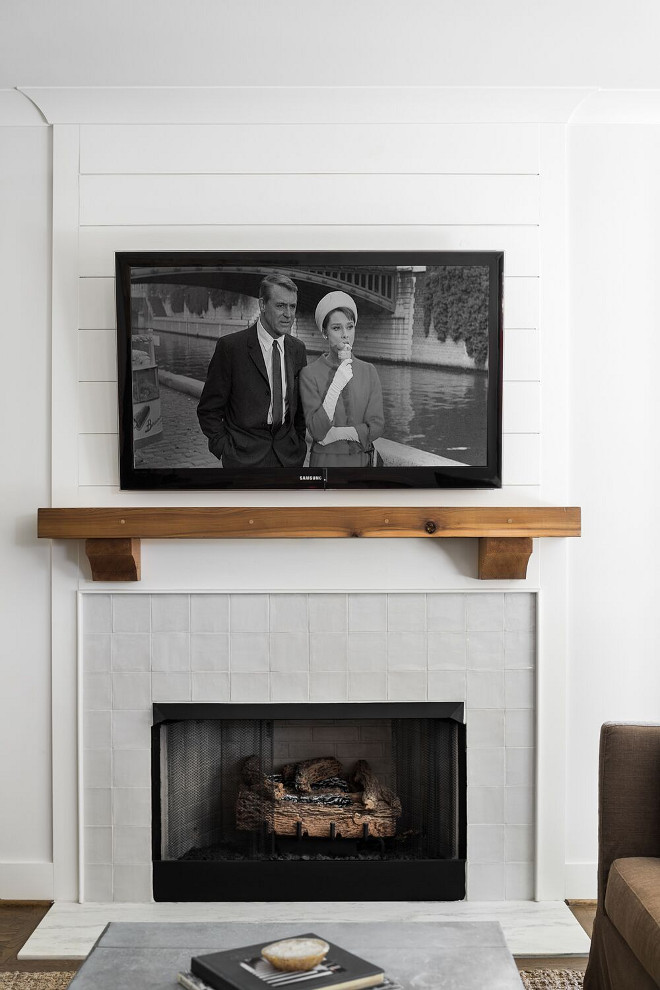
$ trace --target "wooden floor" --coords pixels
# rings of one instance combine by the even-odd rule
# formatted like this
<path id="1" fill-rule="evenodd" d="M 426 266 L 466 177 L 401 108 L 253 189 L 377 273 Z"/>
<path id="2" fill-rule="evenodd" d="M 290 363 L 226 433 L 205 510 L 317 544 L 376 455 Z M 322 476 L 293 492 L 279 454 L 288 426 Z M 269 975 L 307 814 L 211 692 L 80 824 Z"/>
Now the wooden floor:
<path id="1" fill-rule="evenodd" d="M 32 962 L 18 961 L 17 954 L 50 908 L 50 902 L 30 902 L 0 901 L 0 972 L 31 972 L 76 971 L 82 963 L 78 960 L 66 961 L 61 960 Z M 587 957 L 562 957 L 555 956 L 546 958 L 515 957 L 519 969 L 566 969 L 585 970 Z M 568 901 L 569 907 L 586 932 L 590 937 L 595 913 L 595 901 Z"/>
<path id="2" fill-rule="evenodd" d="M 18 961 L 17 954 L 41 921 L 51 906 L 51 902 L 37 901 L 30 902 L 26 901 L 17 902 L 2 900 L 0 904 L 0 972 L 50 972 L 57 971 L 64 972 L 77 970 L 81 964 L 80 960 L 70 961 Z"/>

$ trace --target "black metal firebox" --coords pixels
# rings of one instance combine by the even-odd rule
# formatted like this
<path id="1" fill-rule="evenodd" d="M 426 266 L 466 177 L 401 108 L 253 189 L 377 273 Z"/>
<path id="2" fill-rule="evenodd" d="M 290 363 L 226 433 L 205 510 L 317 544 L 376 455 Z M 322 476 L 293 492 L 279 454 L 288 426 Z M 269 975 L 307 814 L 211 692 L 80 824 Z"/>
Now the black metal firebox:
<path id="1" fill-rule="evenodd" d="M 465 897 L 466 817 L 466 743 L 462 703 L 312 704 L 176 704 L 153 705 L 152 748 L 152 812 L 153 888 L 155 901 L 457 900 Z M 384 828 L 367 814 L 351 816 L 352 833 L 343 814 L 355 788 L 356 769 L 367 767 L 377 797 L 388 794 L 395 812 Z M 333 749 L 337 776 L 301 789 L 298 766 L 290 755 L 324 757 Z M 309 807 L 321 807 L 322 823 L 310 829 Z M 274 808 L 283 809 L 288 824 L 283 828 Z M 240 816 L 249 797 L 249 824 Z M 273 803 L 273 792 L 283 799 Z"/>

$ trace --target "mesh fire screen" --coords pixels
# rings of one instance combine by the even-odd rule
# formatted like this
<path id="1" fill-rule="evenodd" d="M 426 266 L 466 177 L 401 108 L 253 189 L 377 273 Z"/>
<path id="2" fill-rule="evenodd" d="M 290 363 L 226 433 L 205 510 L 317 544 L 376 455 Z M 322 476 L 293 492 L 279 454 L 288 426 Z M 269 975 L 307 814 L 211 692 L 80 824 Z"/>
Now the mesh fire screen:
<path id="1" fill-rule="evenodd" d="M 427 717 L 406 713 L 405 717 L 323 718 L 206 717 L 168 718 L 154 726 L 155 764 L 160 769 L 155 779 L 154 811 L 160 809 L 154 860 L 218 862 L 308 860 L 456 860 L 464 857 L 465 734 L 462 722 L 450 717 Z"/>
<path id="2" fill-rule="evenodd" d="M 194 857 L 197 852 L 200 859 L 212 856 L 212 849 L 219 856 L 242 852 L 245 842 L 236 842 L 236 804 L 239 787 L 241 767 L 248 756 L 256 755 L 263 773 L 272 773 L 273 722 L 260 719 L 191 719 L 166 723 L 160 726 L 161 805 L 161 855 L 163 859 L 178 859 Z"/>

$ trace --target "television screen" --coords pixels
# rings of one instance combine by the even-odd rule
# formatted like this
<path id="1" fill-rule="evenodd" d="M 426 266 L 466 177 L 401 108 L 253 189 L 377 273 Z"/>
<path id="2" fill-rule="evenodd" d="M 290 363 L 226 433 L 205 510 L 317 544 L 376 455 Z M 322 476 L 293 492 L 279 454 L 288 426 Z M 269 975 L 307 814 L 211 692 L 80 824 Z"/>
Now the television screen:
<path id="1" fill-rule="evenodd" d="M 116 278 L 120 436 L 120 481 L 122 489 L 394 488 L 497 487 L 501 484 L 502 252 L 145 252 L 116 254 Z"/>

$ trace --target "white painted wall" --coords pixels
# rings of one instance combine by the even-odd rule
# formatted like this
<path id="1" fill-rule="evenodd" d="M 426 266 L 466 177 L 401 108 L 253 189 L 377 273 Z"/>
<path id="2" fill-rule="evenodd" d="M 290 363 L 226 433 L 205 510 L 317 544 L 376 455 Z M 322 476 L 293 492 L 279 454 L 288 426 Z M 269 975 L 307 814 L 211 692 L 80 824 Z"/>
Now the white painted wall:
<path id="1" fill-rule="evenodd" d="M 114 344 L 114 252 L 139 242 L 157 249 L 207 245 L 227 249 L 249 245 L 254 249 L 274 244 L 286 249 L 329 246 L 383 248 L 459 247 L 467 242 L 505 246 L 505 336 L 507 367 L 503 420 L 507 486 L 538 486 L 539 480 L 538 282 L 539 226 L 543 180 L 539 175 L 539 125 L 468 122 L 458 126 L 450 122 L 372 124 L 351 122 L 353 95 L 337 93 L 331 112 L 316 105 L 314 90 L 299 93 L 296 106 L 282 97 L 283 114 L 291 123 L 141 126 L 81 125 L 78 154 L 71 143 L 69 162 L 61 161 L 61 176 L 74 170 L 79 192 L 77 215 L 72 202 L 70 221 L 80 223 L 78 338 L 89 365 L 79 379 L 79 454 L 77 478 L 57 472 L 54 485 L 69 496 L 88 501 L 88 489 L 115 490 L 118 484 Z M 233 117 L 234 102 L 245 94 L 227 91 L 221 117 Z M 63 403 L 71 396 L 71 380 L 61 379 Z M 365 101 L 363 113 L 374 116 L 374 107 Z M 130 493 L 121 499 L 140 502 L 140 497 Z M 69 341 L 70 327 L 63 322 L 62 333 Z M 214 494 L 213 501 L 232 497 Z"/>
<path id="2" fill-rule="evenodd" d="M 657 380 L 660 340 L 658 273 L 660 262 L 660 126 L 656 124 L 576 124 L 570 132 L 571 266 L 571 498 L 583 506 L 584 534 L 570 549 L 571 571 L 568 709 L 567 889 L 569 896 L 585 896 L 585 864 L 593 861 L 596 845 L 597 748 L 600 724 L 607 720 L 660 721 L 660 639 L 657 512 L 660 397 Z"/>
<path id="3" fill-rule="evenodd" d="M 48 897 L 52 889 L 51 795 L 50 748 L 51 727 L 50 582 L 50 548 L 36 538 L 35 507 L 49 498 L 50 423 L 50 134 L 46 126 L 34 126 L 16 111 L 15 126 L 0 126 L 0 295 L 2 299 L 2 387 L 0 391 L 0 429 L 3 461 L 0 530 L 0 799 L 0 897 Z"/>
<path id="4" fill-rule="evenodd" d="M 549 540 L 534 552 L 528 588 L 541 587 L 541 686 L 555 707 L 544 732 L 559 731 L 560 747 L 547 758 L 555 789 L 567 771 L 566 893 L 584 897 L 593 893 L 597 732 L 603 718 L 657 718 L 656 547 L 649 526 L 657 475 L 649 461 L 657 446 L 655 368 L 658 182 L 657 119 L 660 66 L 654 48 L 660 12 L 654 0 L 544 4 L 418 1 L 404 12 L 388 0 L 334 3 L 332 12 L 290 0 L 271 9 L 255 0 L 219 5 L 193 0 L 184 8 L 158 0 L 37 3 L 5 3 L 0 12 L 0 87 L 22 86 L 56 128 L 53 136 L 54 180 L 53 280 L 49 282 L 50 152 L 39 110 L 12 89 L 0 90 L 0 279 L 21 292 L 3 303 L 3 351 L 11 368 L 2 391 L 5 463 L 13 468 L 3 478 L 1 648 L 0 897 L 76 896 L 76 850 L 70 839 L 75 807 L 75 595 L 80 573 L 75 545 L 53 546 L 53 627 L 49 615 L 49 549 L 34 540 L 34 514 L 38 504 L 140 504 L 146 497 L 118 494 L 111 407 L 115 378 L 108 283 L 114 249 L 218 247 L 286 247 L 497 247 L 500 239 L 507 253 L 507 309 L 524 314 L 507 327 L 506 359 L 509 487 L 468 497 L 471 503 L 545 501 L 584 505 L 585 536 L 570 547 Z M 323 120 L 344 130 L 349 124 L 407 131 L 417 153 L 395 170 L 414 173 L 417 159 L 441 161 L 438 172 L 483 173 L 490 185 L 538 172 L 538 214 L 483 214 L 466 223 L 460 216 L 398 217 L 401 227 L 384 226 L 374 213 L 331 226 L 308 194 L 306 216 L 262 218 L 197 226 L 192 179 L 185 186 L 186 213 L 168 214 L 173 172 L 191 172 L 189 147 L 205 161 L 219 128 L 237 128 L 259 147 L 257 129 L 280 122 L 308 140 Z M 474 547 L 457 541 L 448 549 L 397 541 L 394 547 L 357 541 L 286 544 L 279 569 L 272 568 L 272 544 L 249 544 L 262 588 L 322 588 L 369 587 L 391 589 L 474 588 Z M 146 547 L 143 589 L 254 587 L 254 569 L 236 545 L 160 542 Z M 381 183 L 393 148 L 364 141 L 340 180 L 359 201 L 372 171 Z M 156 172 L 155 190 L 138 225 L 122 226 L 116 183 L 126 183 L 129 157 L 136 172 L 131 195 Z M 451 159 L 450 126 L 466 124 L 491 135 L 487 165 L 478 140 L 461 162 Z M 94 392 L 106 417 L 95 434 L 78 434 L 78 409 Z M 177 144 L 177 159 L 156 150 L 168 132 L 125 124 L 171 124 L 197 129 Z M 161 90 L 53 89 L 58 86 L 235 86 L 243 83 L 260 89 Z M 541 816 L 564 862 L 563 803 Z M 49 472 L 48 367 L 51 291 L 53 328 L 52 481 Z M 333 187 L 301 152 L 308 190 Z M 52 743 L 57 782 L 50 802 L 50 702 L 59 717 Z M 516 138 L 521 125 L 537 128 L 538 158 Z M 188 503 L 229 504 L 244 497 L 201 493 Z M 354 494 L 352 502 L 395 503 L 401 494 Z M 286 165 L 277 144 L 273 183 L 284 189 Z M 565 681 L 568 689 L 566 765 L 561 746 Z M 347 99 L 341 85 L 412 86 L 360 90 Z M 572 597 L 570 641 L 566 639 L 566 588 Z M 150 498 L 161 505 L 186 502 L 174 493 Z M 243 197 L 260 179 L 245 174 L 239 181 Z M 621 357 L 634 348 L 641 360 L 629 369 Z M 261 493 L 250 501 L 267 505 L 283 498 Z M 592 87 L 623 87 L 605 100 Z M 28 351 L 30 394 L 20 373 Z M 424 504 L 429 493 L 412 493 L 403 500 Z M 615 534 L 610 523 L 631 503 Z M 561 877 L 545 886 L 563 896 Z M 55 679 L 50 696 L 50 635 Z M 115 123 L 118 141 L 102 143 Z M 582 115 L 565 124 L 582 98 Z M 338 498 L 328 493 L 313 498 L 330 504 Z M 456 492 L 437 503 L 464 500 Z"/>
<path id="5" fill-rule="evenodd" d="M 513 100 L 508 113 L 523 122 L 499 121 L 489 93 L 445 95 L 436 106 L 426 92 L 429 120 L 415 121 L 420 105 L 405 92 L 385 129 L 381 97 L 344 89 L 319 106 L 314 89 L 277 95 L 285 126 L 258 122 L 261 91 L 226 90 L 214 124 L 179 123 L 179 106 L 170 125 L 59 124 L 54 125 L 53 312 L 53 445 L 52 496 L 55 504 L 298 504 L 518 504 L 543 499 L 565 502 L 566 453 L 565 382 L 566 339 L 562 330 L 542 337 L 542 320 L 550 325 L 566 304 L 565 270 L 560 260 L 565 236 L 564 128 L 528 122 L 530 103 Z M 132 248 L 345 247 L 347 248 L 499 247 L 505 249 L 504 489 L 495 492 L 229 493 L 133 493 L 118 491 L 113 252 Z M 386 546 L 380 541 L 300 541 L 239 543 L 149 541 L 144 553 L 142 590 L 289 590 L 486 591 L 489 585 L 476 579 L 476 547 L 467 541 L 440 547 L 405 540 Z M 538 676 L 553 709 L 563 704 L 563 680 L 556 675 L 565 663 L 565 547 L 561 545 L 533 556 L 527 581 L 509 584 L 517 589 L 547 587 L 540 640 L 549 660 Z M 564 765 L 554 719 L 541 722 L 540 735 L 552 732 L 550 745 L 538 746 L 543 773 L 540 897 L 562 897 Z M 52 644 L 57 696 L 73 724 L 75 717 L 75 619 L 71 607 L 73 593 L 89 581 L 87 561 L 73 567 L 72 548 L 59 548 L 53 570 L 54 598 L 64 606 Z M 76 812 L 75 735 L 70 728 L 54 737 L 56 896 L 75 897 L 77 852 L 70 823 Z M 91 113 L 94 94 L 48 92 L 48 114 L 63 121 L 72 105 Z M 548 430 L 541 434 L 541 354 L 548 354 L 545 389 Z M 244 148 L 277 147 L 256 172 Z M 107 98 L 95 108 L 100 119 L 112 120 L 124 104 Z M 540 257 L 546 256 L 549 290 L 541 307 L 539 291 Z M 544 109 L 557 113 L 557 93 L 543 96 Z M 237 125 L 238 106 L 252 123 Z M 145 95 L 134 90 L 133 106 L 138 108 Z M 354 122 L 356 101 L 363 123 Z"/>
<path id="6" fill-rule="evenodd" d="M 214 3 L 209 0 L 189 0 L 183 5 L 172 0 L 115 0 L 111 6 L 102 0 L 31 1 L 29 17 L 17 0 L 4 0 L 0 17 L 0 86 L 151 86 L 238 85 L 399 86 L 422 85 L 459 86 L 594 86 L 644 88 L 659 85 L 656 38 L 660 27 L 660 12 L 654 0 L 554 0 L 553 4 L 537 0 L 462 0 L 417 0 L 404 6 L 395 0 L 333 0 L 331 5 L 292 0 L 269 4 L 260 0 Z"/>

